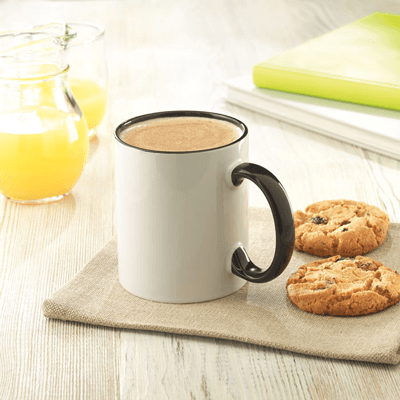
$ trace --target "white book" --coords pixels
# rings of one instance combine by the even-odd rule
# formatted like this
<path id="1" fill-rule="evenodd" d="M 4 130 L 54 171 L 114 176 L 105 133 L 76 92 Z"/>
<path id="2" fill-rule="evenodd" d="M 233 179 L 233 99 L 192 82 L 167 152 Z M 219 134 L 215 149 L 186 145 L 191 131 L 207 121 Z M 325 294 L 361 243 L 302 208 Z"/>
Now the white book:
<path id="1" fill-rule="evenodd" d="M 323 134 L 396 159 L 400 160 L 400 111 L 386 109 L 338 101 L 256 87 L 250 75 L 233 79 L 224 83 L 228 88 L 226 101 L 246 108 Z"/>

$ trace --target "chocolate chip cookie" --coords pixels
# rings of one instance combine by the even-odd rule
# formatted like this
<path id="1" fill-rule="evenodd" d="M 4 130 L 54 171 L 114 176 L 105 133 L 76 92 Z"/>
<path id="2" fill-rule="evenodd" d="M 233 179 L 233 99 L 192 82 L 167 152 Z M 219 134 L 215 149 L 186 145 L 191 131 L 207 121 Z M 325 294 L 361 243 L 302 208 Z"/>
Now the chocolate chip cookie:
<path id="1" fill-rule="evenodd" d="M 400 275 L 380 262 L 368 257 L 358 256 L 354 259 L 335 256 L 328 259 L 320 260 L 301 266 L 298 271 L 289 277 L 286 287 L 288 298 L 301 310 L 316 314 L 339 316 L 352 316 L 365 315 L 377 312 L 392 306 L 400 301 Z"/>
<path id="2" fill-rule="evenodd" d="M 295 230 L 295 249 L 321 257 L 327 257 L 337 255 L 349 257 L 366 254 L 379 246 L 385 239 L 390 223 L 388 215 L 377 207 L 363 202 L 348 200 L 326 200 L 309 205 L 304 212 L 298 211 L 294 212 Z"/>

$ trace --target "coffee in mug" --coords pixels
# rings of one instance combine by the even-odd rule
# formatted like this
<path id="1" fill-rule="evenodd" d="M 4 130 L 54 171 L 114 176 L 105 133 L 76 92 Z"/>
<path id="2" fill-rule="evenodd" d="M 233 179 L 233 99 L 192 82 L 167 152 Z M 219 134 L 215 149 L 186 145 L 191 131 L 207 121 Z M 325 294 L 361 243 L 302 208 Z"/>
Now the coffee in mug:
<path id="1" fill-rule="evenodd" d="M 234 125 L 228 122 L 214 119 L 188 116 L 188 117 L 174 117 L 154 119 L 135 124 L 124 130 L 120 137 L 126 143 L 139 148 L 167 152 L 184 152 L 210 149 L 224 146 L 238 139 L 242 133 L 240 129 Z"/>
<path id="2" fill-rule="evenodd" d="M 280 275 L 290 261 L 294 245 L 294 222 L 289 200 L 283 187 L 275 176 L 263 167 L 248 162 L 249 131 L 244 123 L 232 117 L 216 113 L 192 111 L 170 111 L 144 115 L 132 118 L 119 125 L 114 134 L 116 150 L 116 215 L 119 281 L 127 291 L 139 297 L 149 300 L 172 303 L 189 303 L 213 300 L 233 293 L 238 290 L 247 282 L 262 283 L 270 281 Z M 250 180 L 257 185 L 267 198 L 273 214 L 276 234 L 275 254 L 270 267 L 261 268 L 253 264 L 247 252 L 248 246 L 248 184 Z"/>

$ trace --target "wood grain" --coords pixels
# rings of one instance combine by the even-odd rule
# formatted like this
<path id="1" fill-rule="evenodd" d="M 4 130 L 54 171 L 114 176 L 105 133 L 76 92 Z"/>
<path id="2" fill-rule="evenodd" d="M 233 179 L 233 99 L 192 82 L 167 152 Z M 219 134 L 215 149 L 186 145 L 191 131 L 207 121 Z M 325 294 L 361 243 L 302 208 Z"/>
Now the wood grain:
<path id="1" fill-rule="evenodd" d="M 57 203 L 41 206 L 22 206 L 4 200 L 0 201 L 0 399 L 336 399 L 392 399 L 400 397 L 400 367 L 324 359 L 235 342 L 152 332 L 140 332 L 46 320 L 41 313 L 42 301 L 74 276 L 114 233 L 113 129 L 125 119 L 142 113 L 174 109 L 199 109 L 227 113 L 244 121 L 250 129 L 250 161 L 266 166 L 279 178 L 289 194 L 293 209 L 302 209 L 309 203 L 328 198 L 349 198 L 369 202 L 387 211 L 392 221 L 400 221 L 400 166 L 399 162 L 313 132 L 225 103 L 223 81 L 250 72 L 254 64 L 298 44 L 376 11 L 400 13 L 400 4 L 396 1 L 346 1 L 255 0 L 246 2 L 222 0 L 156 1 L 0 2 L 0 23 L 3 30 L 52 20 L 91 21 L 105 25 L 109 74 L 109 104 L 107 117 L 91 145 L 89 161 L 82 176 L 70 196 Z M 267 206 L 263 196 L 255 186 L 251 186 L 250 205 Z"/>

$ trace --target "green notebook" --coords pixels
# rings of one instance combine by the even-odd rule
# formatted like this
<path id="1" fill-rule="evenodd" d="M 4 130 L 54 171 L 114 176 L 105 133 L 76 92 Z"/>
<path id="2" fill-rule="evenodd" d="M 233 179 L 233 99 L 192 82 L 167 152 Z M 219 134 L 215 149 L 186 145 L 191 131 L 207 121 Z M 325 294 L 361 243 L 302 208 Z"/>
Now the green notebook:
<path id="1" fill-rule="evenodd" d="M 380 13 L 375 13 L 350 24 L 316 38 L 256 65 L 253 71 L 253 80 L 255 85 L 259 87 L 332 99 L 392 109 L 400 110 L 400 15 Z"/>

